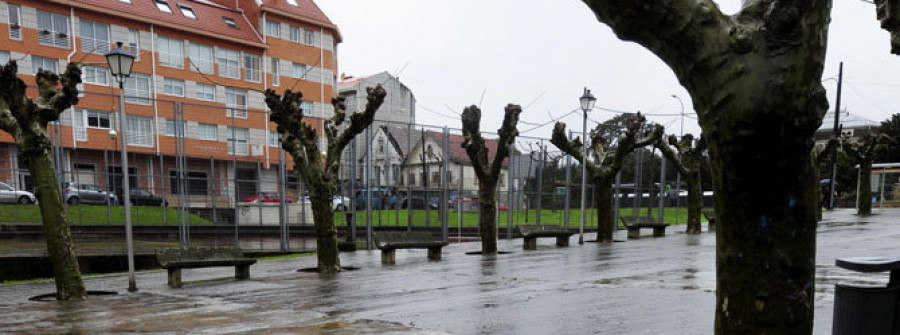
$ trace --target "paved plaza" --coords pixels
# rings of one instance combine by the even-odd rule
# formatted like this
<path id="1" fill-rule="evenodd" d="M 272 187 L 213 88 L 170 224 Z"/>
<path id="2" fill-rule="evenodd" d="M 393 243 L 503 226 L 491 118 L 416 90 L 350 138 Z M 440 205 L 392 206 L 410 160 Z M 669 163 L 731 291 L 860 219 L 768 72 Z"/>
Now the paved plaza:
<path id="1" fill-rule="evenodd" d="M 378 250 L 342 254 L 342 264 L 361 268 L 328 277 L 296 270 L 315 266 L 315 257 L 262 261 L 251 267 L 251 280 L 233 281 L 233 268 L 184 270 L 185 288 L 169 289 L 164 269 L 137 273 L 138 293 L 127 293 L 127 276 L 122 274 L 87 277 L 88 290 L 117 291 L 118 295 L 93 297 L 85 302 L 51 302 L 29 301 L 29 297 L 53 291 L 53 282 L 0 286 L 0 332 L 23 333 L 81 333 L 86 334 L 132 332 L 167 333 L 275 333 L 513 334 L 705 334 L 713 332 L 715 301 L 715 239 L 713 233 L 691 236 L 681 233 L 685 226 L 676 226 L 663 238 L 644 238 L 605 245 L 572 243 L 571 247 L 555 247 L 552 239 L 538 239 L 539 250 L 522 251 L 522 240 L 500 241 L 500 250 L 513 252 L 492 257 L 465 254 L 480 249 L 480 243 L 456 243 L 444 248 L 442 262 L 428 262 L 425 250 L 397 250 L 396 265 L 382 266 Z M 830 334 L 835 282 L 886 284 L 888 274 L 859 274 L 834 267 L 835 258 L 855 256 L 896 256 L 900 232 L 900 211 L 887 211 L 865 218 L 857 218 L 850 209 L 827 213 L 820 224 L 818 240 L 815 334 Z M 625 239 L 624 230 L 617 238 Z"/>

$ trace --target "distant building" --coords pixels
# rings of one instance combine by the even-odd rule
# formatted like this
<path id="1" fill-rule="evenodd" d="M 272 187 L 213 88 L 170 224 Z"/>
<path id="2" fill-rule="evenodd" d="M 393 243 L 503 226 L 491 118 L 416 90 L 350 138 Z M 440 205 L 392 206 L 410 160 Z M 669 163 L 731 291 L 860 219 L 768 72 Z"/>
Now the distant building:
<path id="1" fill-rule="evenodd" d="M 839 124 L 841 127 L 841 132 L 842 136 L 855 137 L 859 137 L 871 132 L 873 128 L 879 127 L 881 123 L 876 121 L 870 120 L 851 113 L 845 110 L 839 116 Z M 816 147 L 823 148 L 826 142 L 832 138 L 834 133 L 834 112 L 828 112 L 823 119 L 822 124 L 815 134 Z"/>
<path id="2" fill-rule="evenodd" d="M 412 91 L 397 78 L 385 71 L 374 75 L 355 77 L 347 77 L 338 83 L 338 94 L 346 99 L 346 104 L 348 112 L 354 112 L 365 108 L 367 94 L 366 87 L 374 87 L 379 84 L 388 92 L 384 102 L 375 116 L 375 128 L 383 126 L 396 126 L 415 123 L 415 110 L 416 100 Z"/>

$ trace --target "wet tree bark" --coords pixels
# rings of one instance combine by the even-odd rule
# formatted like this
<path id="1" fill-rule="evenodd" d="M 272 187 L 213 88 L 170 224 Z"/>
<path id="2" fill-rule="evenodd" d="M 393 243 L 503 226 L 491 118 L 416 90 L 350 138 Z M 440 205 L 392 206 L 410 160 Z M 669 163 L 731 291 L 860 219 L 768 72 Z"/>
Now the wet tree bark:
<path id="1" fill-rule="evenodd" d="M 845 137 L 841 139 L 842 145 L 842 150 L 846 152 L 859 166 L 859 193 L 857 202 L 858 210 L 858 215 L 865 216 L 871 215 L 872 206 L 871 175 L 872 165 L 876 157 L 877 152 L 886 148 L 886 144 L 891 143 L 895 143 L 894 139 L 884 134 L 868 134 L 860 139 L 853 139 Z"/>
<path id="2" fill-rule="evenodd" d="M 695 142 L 692 134 L 685 134 L 680 141 L 673 135 L 669 137 L 668 144 L 661 139 L 654 142 L 653 145 L 659 149 L 666 158 L 674 164 L 679 173 L 683 176 L 688 188 L 688 212 L 686 233 L 691 234 L 700 234 L 702 229 L 701 223 L 702 201 L 702 189 L 700 167 L 706 147 L 705 140 L 701 139 Z"/>
<path id="3" fill-rule="evenodd" d="M 643 1 L 583 0 L 600 21 L 610 26 L 619 38 L 639 43 L 666 62 L 692 97 L 709 150 L 712 165 L 716 212 L 721 223 L 717 231 L 717 300 L 715 329 L 717 334 L 750 333 L 777 333 L 808 334 L 812 332 L 815 283 L 816 220 L 816 176 L 810 152 L 813 146 L 813 134 L 820 125 L 828 104 L 821 82 L 831 5 L 831 0 L 790 1 L 786 0 L 745 0 L 739 13 L 733 16 L 724 15 L 712 0 L 649 0 Z"/>
<path id="4" fill-rule="evenodd" d="M 39 88 L 39 99 L 33 100 L 26 96 L 26 85 L 17 75 L 17 64 L 11 60 L 0 72 L 0 129 L 12 135 L 34 181 L 41 214 L 44 233 L 59 300 L 82 300 L 86 298 L 86 290 L 80 272 L 75 251 L 75 247 L 66 218 L 59 186 L 50 152 L 51 144 L 46 129 L 49 122 L 58 120 L 61 113 L 78 102 L 77 84 L 81 82 L 79 64 L 73 62 L 69 64 L 62 78 L 48 71 L 40 71 L 35 78 Z"/>
<path id="5" fill-rule="evenodd" d="M 636 149 L 650 144 L 660 139 L 663 133 L 663 127 L 658 125 L 645 129 L 646 119 L 639 113 L 629 115 L 625 124 L 626 128 L 623 134 L 613 146 L 614 139 L 605 139 L 600 125 L 591 132 L 592 142 L 590 150 L 596 159 L 592 162 L 588 162 L 583 156 L 583 145 L 579 137 L 572 140 L 567 139 L 565 123 L 556 122 L 550 142 L 565 153 L 571 156 L 581 164 L 585 164 L 586 169 L 590 177 L 595 183 L 598 212 L 598 242 L 605 243 L 612 242 L 615 225 L 612 203 L 613 197 L 612 183 L 616 175 L 621 169 L 625 157 Z"/>
<path id="6" fill-rule="evenodd" d="M 462 115 L 462 124 L 464 140 L 461 146 L 466 152 L 473 166 L 474 171 L 479 183 L 479 222 L 482 244 L 482 255 L 493 255 L 497 253 L 496 189 L 503 162 L 508 156 L 518 131 L 516 127 L 522 109 L 519 105 L 510 104 L 505 107 L 503 123 L 498 131 L 497 150 L 491 161 L 480 130 L 481 110 L 475 105 L 465 108 Z"/>
<path id="7" fill-rule="evenodd" d="M 301 108 L 302 93 L 287 90 L 282 97 L 269 88 L 265 93 L 267 105 L 271 111 L 270 120 L 276 123 L 283 149 L 292 155 L 303 182 L 310 189 L 310 201 L 312 206 L 317 245 L 317 268 L 320 273 L 336 273 L 342 270 L 340 262 L 332 202 L 338 186 L 341 154 L 344 148 L 361 132 L 373 122 L 375 113 L 383 102 L 387 92 L 379 85 L 374 88 L 367 88 L 367 102 L 364 112 L 351 114 L 349 124 L 343 131 L 339 129 L 346 119 L 346 106 L 342 97 L 331 99 L 335 110 L 333 118 L 325 121 L 324 129 L 327 140 L 327 149 L 323 158 L 318 145 L 318 135 L 313 126 L 303 120 L 303 112 Z"/>

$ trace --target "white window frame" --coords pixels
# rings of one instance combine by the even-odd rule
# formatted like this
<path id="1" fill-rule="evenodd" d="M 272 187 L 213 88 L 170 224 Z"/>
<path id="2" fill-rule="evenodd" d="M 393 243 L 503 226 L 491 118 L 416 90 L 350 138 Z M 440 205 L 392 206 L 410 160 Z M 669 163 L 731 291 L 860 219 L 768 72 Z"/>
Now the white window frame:
<path id="1" fill-rule="evenodd" d="M 306 76 L 309 72 L 309 66 L 304 64 L 298 63 L 294 62 L 296 63 L 292 63 L 292 75 L 294 78 L 301 79 L 306 77 Z"/>
<path id="2" fill-rule="evenodd" d="M 152 123 L 153 118 L 151 117 L 138 116 L 134 115 L 126 115 L 127 121 L 127 130 L 126 134 L 127 138 L 127 145 L 132 146 L 152 147 L 154 143 L 154 137 Z"/>
<path id="3" fill-rule="evenodd" d="M 213 85 L 197 83 L 196 94 L 196 99 L 200 100 L 209 101 L 215 101 L 216 96 L 215 92 L 217 88 Z"/>
<path id="4" fill-rule="evenodd" d="M 165 127 L 164 136 L 179 136 L 176 132 L 180 132 L 180 136 L 185 136 L 185 121 L 183 120 L 165 119 Z M 176 129 L 177 126 L 180 129 Z"/>
<path id="5" fill-rule="evenodd" d="M 134 104 L 147 105 L 151 105 L 150 92 L 150 76 L 146 74 L 137 73 L 133 73 L 125 80 L 125 88 L 126 102 Z"/>
<path id="6" fill-rule="evenodd" d="M 227 148 L 228 154 L 231 154 L 244 156 L 249 155 L 249 128 L 234 127 L 228 126 L 227 131 Z M 237 149 L 235 152 L 235 145 Z"/>
<path id="7" fill-rule="evenodd" d="M 58 60 L 56 59 L 49 58 L 33 55 L 32 56 L 32 68 L 36 75 L 39 70 L 48 70 L 54 73 L 58 73 Z"/>
<path id="8" fill-rule="evenodd" d="M 111 113 L 107 112 L 100 111 L 94 110 L 82 109 L 84 120 L 84 125 L 86 128 L 97 129 L 112 129 L 113 119 Z M 107 122 L 107 126 L 104 127 L 101 122 L 105 118 Z M 96 119 L 96 125 L 91 125 L 91 118 Z"/>
<path id="9" fill-rule="evenodd" d="M 163 89 L 163 94 L 169 95 L 173 96 L 184 97 L 184 80 L 171 78 L 164 78 Z"/>
<path id="10" fill-rule="evenodd" d="M 291 42 L 297 43 L 301 43 L 302 34 L 301 33 L 303 29 L 300 28 L 295 26 L 289 26 L 289 37 Z"/>
<path id="11" fill-rule="evenodd" d="M 73 111 L 73 120 L 74 136 L 76 141 L 87 141 L 87 125 L 86 116 L 87 110 L 75 108 Z M 54 122 L 59 126 L 58 120 Z"/>
<path id="12" fill-rule="evenodd" d="M 37 9 L 38 39 L 39 44 L 48 46 L 67 49 L 70 47 L 69 40 L 69 17 L 65 15 L 45 11 Z"/>
<path id="13" fill-rule="evenodd" d="M 301 107 L 304 116 L 312 116 L 313 107 L 314 107 L 313 103 L 310 101 L 303 100 L 302 102 L 301 100 Z"/>
<path id="14" fill-rule="evenodd" d="M 219 69 L 219 76 L 228 78 L 241 79 L 241 59 L 239 51 L 222 48 L 218 48 L 216 52 L 216 58 Z"/>
<path id="15" fill-rule="evenodd" d="M 214 141 L 218 140 L 218 126 L 215 124 L 198 123 L 198 138 L 202 140 L 210 140 Z"/>
<path id="16" fill-rule="evenodd" d="M 158 36 L 157 40 L 159 59 L 159 65 L 173 68 L 184 69 L 184 44 L 183 40 L 162 36 Z"/>
<path id="17" fill-rule="evenodd" d="M 244 76 L 246 81 L 253 82 L 261 82 L 261 56 L 247 53 L 244 53 L 243 58 Z"/>
<path id="18" fill-rule="evenodd" d="M 88 20 L 80 19 L 80 33 L 81 49 L 83 53 L 104 54 L 110 51 L 110 28 L 109 24 Z"/>
<path id="19" fill-rule="evenodd" d="M 7 51 L 0 51 L 0 66 L 6 65 L 8 62 L 10 58 L 10 53 Z"/>
<path id="20" fill-rule="evenodd" d="M 269 131 L 268 145 L 271 147 L 280 147 L 280 134 L 276 131 Z"/>
<path id="21" fill-rule="evenodd" d="M 22 41 L 23 37 L 22 36 L 23 27 L 22 29 L 22 22 L 20 6 L 13 4 L 7 4 L 8 8 L 9 32 L 9 38 L 12 40 Z"/>
<path id="22" fill-rule="evenodd" d="M 183 16 L 193 19 L 197 20 L 198 19 L 192 7 L 189 6 L 184 4 L 178 3 L 177 5 L 181 12 Z"/>
<path id="23" fill-rule="evenodd" d="M 86 65 L 82 67 L 82 81 L 87 84 L 100 85 L 105 86 L 109 86 L 109 73 L 108 69 L 103 67 L 89 66 Z M 102 77 L 102 80 L 98 79 Z"/>
<path id="24" fill-rule="evenodd" d="M 247 118 L 248 114 L 247 110 L 248 106 L 247 100 L 248 94 L 246 90 L 230 88 L 226 88 L 226 117 L 232 117 L 232 115 L 236 118 Z"/>
<path id="25" fill-rule="evenodd" d="M 271 85 L 274 86 L 278 86 L 280 85 L 280 81 L 279 66 L 280 60 L 276 58 L 270 58 L 269 61 L 269 67 L 268 71 L 272 74 L 272 81 Z"/>
<path id="26" fill-rule="evenodd" d="M 135 61 L 139 61 L 140 57 L 140 31 L 136 29 L 129 28 L 128 46 L 129 50 L 133 52 L 136 58 Z"/>
<path id="27" fill-rule="evenodd" d="M 212 46 L 203 44 L 191 43 L 189 53 L 189 57 L 192 64 L 191 66 L 191 70 L 206 74 L 215 74 L 215 69 L 214 63 L 215 59 L 214 54 L 214 49 Z"/>
<path id="28" fill-rule="evenodd" d="M 303 39 L 304 37 L 303 43 L 309 45 L 315 45 L 315 40 L 314 31 L 304 29 L 304 34 Z"/>
<path id="29" fill-rule="evenodd" d="M 173 15 L 173 11 L 171 7 L 166 0 L 154 0 L 154 2 L 156 6 L 161 12 L 165 12 Z"/>
<path id="30" fill-rule="evenodd" d="M 280 39 L 281 37 L 281 23 L 279 22 L 266 19 L 265 22 L 265 30 L 266 28 L 265 34 L 268 36 L 275 37 Z"/>

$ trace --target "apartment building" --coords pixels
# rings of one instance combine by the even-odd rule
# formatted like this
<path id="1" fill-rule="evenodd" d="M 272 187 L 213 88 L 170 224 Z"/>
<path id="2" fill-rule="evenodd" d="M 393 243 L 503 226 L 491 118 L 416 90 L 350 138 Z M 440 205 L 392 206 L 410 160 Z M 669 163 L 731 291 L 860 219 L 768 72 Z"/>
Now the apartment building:
<path id="1" fill-rule="evenodd" d="M 103 55 L 120 42 L 137 54 L 132 76 L 125 83 L 126 132 L 132 185 L 169 198 L 170 205 L 179 201 L 179 172 L 183 172 L 185 199 L 191 207 L 230 206 L 243 197 L 277 190 L 278 166 L 283 163 L 289 171 L 293 168 L 291 157 L 280 153 L 275 123 L 270 122 L 263 95 L 264 89 L 303 91 L 303 111 L 319 131 L 333 112 L 329 99 L 336 93 L 337 44 L 342 40 L 337 28 L 312 0 L 0 0 L 0 65 L 15 59 L 22 79 L 31 86 L 37 69 L 63 71 L 69 62 L 83 63 L 83 93 L 78 104 L 49 129 L 55 148 L 54 153 L 63 181 L 91 183 L 114 190 L 121 181 L 118 140 L 112 133 L 118 130 L 118 84 L 110 75 Z M 22 189 L 31 189 L 30 180 L 9 134 L 1 133 L 0 138 L 0 180 Z"/>

